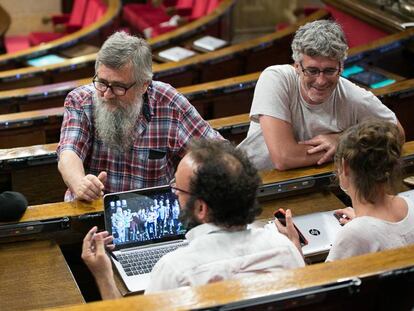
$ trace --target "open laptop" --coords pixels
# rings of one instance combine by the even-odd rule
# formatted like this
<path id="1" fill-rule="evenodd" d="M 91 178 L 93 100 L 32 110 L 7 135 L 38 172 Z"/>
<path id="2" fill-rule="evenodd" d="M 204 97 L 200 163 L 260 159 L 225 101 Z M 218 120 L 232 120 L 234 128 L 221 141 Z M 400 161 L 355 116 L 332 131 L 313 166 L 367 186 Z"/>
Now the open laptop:
<path id="1" fill-rule="evenodd" d="M 179 214 L 180 210 L 177 197 L 171 191 L 169 186 L 156 187 L 104 195 L 104 209 L 105 227 L 108 232 L 114 236 L 115 249 L 113 253 L 112 260 L 128 290 L 132 292 L 144 291 L 149 283 L 149 275 L 156 262 L 165 254 L 187 244 L 184 237 L 185 230 L 179 220 Z"/>
<path id="2" fill-rule="evenodd" d="M 338 233 L 342 228 L 342 226 L 334 215 L 334 211 L 329 211 L 325 212 L 321 212 L 292 217 L 294 223 L 304 236 L 308 242 L 308 244 L 302 247 L 302 251 L 305 256 L 316 255 L 329 252 L 330 249 Z"/>

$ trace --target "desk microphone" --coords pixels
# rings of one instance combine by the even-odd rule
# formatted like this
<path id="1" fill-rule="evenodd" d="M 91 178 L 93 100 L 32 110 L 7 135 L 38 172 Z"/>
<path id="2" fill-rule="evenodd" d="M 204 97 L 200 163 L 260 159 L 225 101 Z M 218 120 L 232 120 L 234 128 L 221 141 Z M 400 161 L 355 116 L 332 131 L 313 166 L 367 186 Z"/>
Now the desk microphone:
<path id="1" fill-rule="evenodd" d="M 23 215 L 28 205 L 27 199 L 20 193 L 11 191 L 6 191 L 0 194 L 0 221 L 14 221 L 20 219 Z"/>

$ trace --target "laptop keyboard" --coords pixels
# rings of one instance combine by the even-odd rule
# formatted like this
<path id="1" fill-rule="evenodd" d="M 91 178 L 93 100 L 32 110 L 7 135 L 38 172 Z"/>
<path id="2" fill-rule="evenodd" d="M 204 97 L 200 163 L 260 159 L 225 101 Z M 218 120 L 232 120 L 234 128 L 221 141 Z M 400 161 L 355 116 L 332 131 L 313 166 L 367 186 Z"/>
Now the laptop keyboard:
<path id="1" fill-rule="evenodd" d="M 117 254 L 117 258 L 120 263 L 124 269 L 127 276 L 130 276 L 143 274 L 150 273 L 152 269 L 159 259 L 164 255 L 174 250 L 187 244 L 187 241 L 182 243 L 176 243 L 165 247 L 155 248 L 151 248 L 143 250 L 139 250 L 131 252 Z"/>

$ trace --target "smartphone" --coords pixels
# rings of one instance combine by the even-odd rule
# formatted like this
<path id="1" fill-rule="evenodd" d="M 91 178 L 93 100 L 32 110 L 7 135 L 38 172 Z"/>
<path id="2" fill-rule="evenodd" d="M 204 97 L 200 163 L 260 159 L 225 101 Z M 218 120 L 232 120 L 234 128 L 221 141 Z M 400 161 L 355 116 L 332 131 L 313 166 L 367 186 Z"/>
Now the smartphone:
<path id="1" fill-rule="evenodd" d="M 274 212 L 274 217 L 280 221 L 285 227 L 286 225 L 286 214 L 284 209 L 281 208 Z M 299 240 L 302 246 L 304 246 L 308 244 L 308 241 L 296 226 L 297 225 L 293 224 L 299 236 Z"/>
<path id="2" fill-rule="evenodd" d="M 341 214 L 334 213 L 335 218 L 337 219 L 341 226 L 342 226 L 345 224 L 340 222 L 341 219 L 345 219 L 350 220 L 350 218 L 344 214 L 340 215 Z"/>

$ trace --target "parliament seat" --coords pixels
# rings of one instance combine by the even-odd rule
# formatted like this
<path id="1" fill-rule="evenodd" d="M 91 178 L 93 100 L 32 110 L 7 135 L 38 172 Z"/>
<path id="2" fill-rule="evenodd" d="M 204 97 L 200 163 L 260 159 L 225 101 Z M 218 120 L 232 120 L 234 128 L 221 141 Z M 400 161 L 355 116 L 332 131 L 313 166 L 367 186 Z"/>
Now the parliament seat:
<path id="1" fill-rule="evenodd" d="M 72 11 L 73 21 L 69 20 L 64 32 L 33 32 L 29 34 L 29 41 L 31 46 L 34 46 L 61 38 L 66 35 L 78 30 L 89 26 L 95 22 L 105 14 L 106 6 L 102 0 L 78 0 L 74 4 L 74 11 Z"/>

